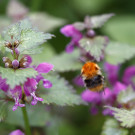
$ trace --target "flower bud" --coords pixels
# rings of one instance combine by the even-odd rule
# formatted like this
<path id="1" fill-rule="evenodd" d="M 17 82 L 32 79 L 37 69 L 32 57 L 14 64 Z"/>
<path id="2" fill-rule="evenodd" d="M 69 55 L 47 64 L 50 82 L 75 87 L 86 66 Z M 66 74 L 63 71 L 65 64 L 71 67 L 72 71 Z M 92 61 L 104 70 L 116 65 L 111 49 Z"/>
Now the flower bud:
<path id="1" fill-rule="evenodd" d="M 7 42 L 9 41 L 5 42 L 5 47 L 6 47 L 10 49 L 12 49 L 12 45 L 11 42 Z"/>
<path id="2" fill-rule="evenodd" d="M 7 68 L 9 67 L 9 63 L 7 61 L 5 64 L 6 69 Z"/>
<path id="3" fill-rule="evenodd" d="M 16 40 L 14 42 L 14 48 L 17 48 L 19 46 L 19 42 L 20 41 Z"/>
<path id="4" fill-rule="evenodd" d="M 93 30 L 88 30 L 87 32 L 87 36 L 90 37 L 94 37 L 95 35 L 95 31 Z"/>
<path id="5" fill-rule="evenodd" d="M 15 68 L 15 69 L 19 67 L 19 61 L 17 60 L 13 60 L 12 63 L 13 68 Z"/>
<path id="6" fill-rule="evenodd" d="M 8 61 L 8 57 L 3 57 L 2 59 L 4 63 Z"/>

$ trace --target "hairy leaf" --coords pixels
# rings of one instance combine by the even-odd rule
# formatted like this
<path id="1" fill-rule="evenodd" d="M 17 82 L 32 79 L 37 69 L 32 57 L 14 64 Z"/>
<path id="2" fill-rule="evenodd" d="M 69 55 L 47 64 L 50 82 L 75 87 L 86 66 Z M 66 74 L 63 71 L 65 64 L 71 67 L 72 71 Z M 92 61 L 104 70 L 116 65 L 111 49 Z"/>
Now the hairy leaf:
<path id="1" fill-rule="evenodd" d="M 112 119 L 107 119 L 104 124 L 103 129 L 101 135 L 128 135 L 128 130 L 124 129 L 120 127 L 119 126 L 119 125 L 116 120 Z"/>
<path id="2" fill-rule="evenodd" d="M 21 53 L 26 50 L 35 48 L 42 44 L 43 43 L 48 39 L 51 39 L 53 35 L 52 35 L 48 33 L 44 34 L 44 33 L 39 31 L 35 29 L 32 29 L 32 26 L 30 22 L 28 22 L 30 21 L 26 19 L 10 26 L 9 27 L 9 28 L 4 31 L 3 34 L 3 39 L 6 41 L 14 42 L 12 41 L 17 40 L 20 42 L 19 48 L 18 46 L 18 49 L 20 52 Z M 12 38 L 13 36 L 13 40 Z"/>
<path id="3" fill-rule="evenodd" d="M 134 126 L 135 126 L 135 118 L 134 120 L 135 114 L 135 110 L 131 110 L 121 109 L 113 107 L 107 106 L 107 107 L 113 111 L 115 111 L 113 113 L 115 118 L 119 121 L 121 122 L 121 126 L 125 127 L 130 128 Z"/>
<path id="4" fill-rule="evenodd" d="M 77 22 L 72 25 L 78 30 L 81 31 L 85 29 L 85 24 L 82 22 Z"/>
<path id="5" fill-rule="evenodd" d="M 99 61 L 101 56 L 103 52 L 103 50 L 105 47 L 106 41 L 104 37 L 99 36 L 97 37 L 90 39 L 92 38 L 84 38 L 80 40 L 80 45 L 86 52 L 90 53 L 90 55 L 94 57 L 97 61 Z"/>
<path id="6" fill-rule="evenodd" d="M 80 95 L 77 95 L 70 84 L 68 84 L 68 83 L 65 79 L 61 78 L 57 75 L 51 75 L 45 78 L 51 81 L 53 85 L 52 88 L 48 89 L 46 93 L 41 95 L 41 96 L 44 100 L 43 103 L 48 103 L 46 104 L 54 103 L 58 105 L 64 106 L 66 105 L 70 105 L 70 106 L 82 104 L 84 102 L 81 99 Z"/>
<path id="7" fill-rule="evenodd" d="M 1 78 L 2 77 L 4 79 L 6 79 L 6 83 L 11 87 L 11 89 L 15 87 L 17 85 L 23 84 L 27 79 L 27 78 L 31 78 L 36 76 L 37 75 L 37 71 L 36 71 L 32 68 L 21 69 L 17 69 L 15 72 L 15 70 L 10 68 L 6 68 L 0 67 Z"/>
<path id="8" fill-rule="evenodd" d="M 98 28 L 102 26 L 107 20 L 108 22 L 108 18 L 109 19 L 113 16 L 115 15 L 112 13 L 108 14 L 105 14 L 97 16 L 90 17 L 90 21 L 92 26 L 90 27 L 93 28 Z"/>
<path id="9" fill-rule="evenodd" d="M 129 44 L 125 44 L 114 42 L 110 42 L 106 48 L 105 51 L 106 55 L 105 59 L 106 57 L 106 61 L 112 64 L 120 64 L 126 61 L 127 60 L 131 59 L 134 55 L 135 57 L 135 47 L 133 46 L 127 45 Z"/>
<path id="10" fill-rule="evenodd" d="M 131 101 L 135 101 L 135 92 L 131 86 L 129 87 L 125 90 L 120 92 L 118 96 L 117 97 L 118 104 L 119 102 L 120 104 L 123 103 L 121 104 L 125 103 L 123 104 L 130 102 Z"/>
<path id="11" fill-rule="evenodd" d="M 52 59 L 50 60 L 50 64 L 51 62 L 54 66 L 55 64 L 54 68 L 56 71 L 61 72 L 76 70 L 80 70 L 82 66 L 80 62 L 79 63 L 79 58 L 78 60 L 80 53 L 79 55 L 79 50 L 76 50 L 71 54 L 70 55 L 65 52 L 61 53 L 61 54 L 56 56 Z"/>
<path id="12" fill-rule="evenodd" d="M 43 31 L 48 32 L 54 29 L 55 28 L 65 24 L 66 21 L 63 19 L 52 16 L 46 13 L 38 12 L 40 13 L 33 13 L 29 14 L 29 17 L 33 25 L 38 27 L 39 29 L 39 30 Z"/>

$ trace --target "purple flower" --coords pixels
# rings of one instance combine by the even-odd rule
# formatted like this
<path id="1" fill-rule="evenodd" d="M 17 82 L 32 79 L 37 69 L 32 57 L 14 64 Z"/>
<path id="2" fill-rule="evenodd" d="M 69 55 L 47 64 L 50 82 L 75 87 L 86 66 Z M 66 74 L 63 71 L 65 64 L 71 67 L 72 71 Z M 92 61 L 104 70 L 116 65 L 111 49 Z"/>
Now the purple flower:
<path id="1" fill-rule="evenodd" d="M 135 78 L 135 66 L 131 66 L 129 67 L 128 67 L 125 71 L 122 79 L 125 84 L 128 85 L 132 85 L 132 86 L 135 90 L 135 80 L 134 82 Z"/>
<path id="2" fill-rule="evenodd" d="M 102 115 L 108 115 L 113 116 L 113 111 L 108 108 L 107 108 L 105 109 L 104 109 L 102 113 L 104 114 Z"/>
<path id="3" fill-rule="evenodd" d="M 70 43 L 67 45 L 66 50 L 67 53 L 71 53 L 74 49 L 75 44 L 76 45 L 79 46 L 79 42 L 78 44 L 79 41 L 83 36 L 80 31 L 78 31 L 72 24 L 68 24 L 70 25 L 67 25 L 62 28 L 60 29 L 62 30 L 60 30 L 62 34 L 63 34 L 67 37 L 71 37 L 72 38 Z"/>
<path id="4" fill-rule="evenodd" d="M 118 82 L 114 85 L 113 90 L 114 94 L 117 95 L 121 92 L 121 91 L 126 90 L 127 86 L 124 84 L 120 82 Z"/>
<path id="5" fill-rule="evenodd" d="M 9 135 L 24 135 L 24 133 L 20 130 L 16 130 L 12 131 Z"/>
<path id="6" fill-rule="evenodd" d="M 90 109 L 91 114 L 96 115 L 98 113 L 98 109 L 94 104 Z"/>
<path id="7" fill-rule="evenodd" d="M 84 84 L 83 80 L 81 76 L 78 76 L 74 78 L 73 82 L 78 86 L 84 86 Z"/>
<path id="8" fill-rule="evenodd" d="M 42 74 L 43 73 L 47 73 L 54 69 L 52 68 L 55 67 L 51 64 L 47 63 L 42 63 L 40 64 L 36 67 L 33 68 L 38 72 L 38 76 L 37 74 L 36 78 L 27 78 L 27 81 L 21 86 L 17 86 L 13 89 L 9 89 L 11 88 L 6 84 L 6 79 L 2 79 L 0 76 L 0 89 L 4 91 L 5 93 L 6 91 L 7 96 L 11 97 L 15 100 L 15 104 L 12 109 L 14 111 L 19 107 L 17 106 L 22 107 L 23 107 L 26 105 L 21 103 L 22 97 L 22 95 L 27 97 L 25 98 L 28 99 L 32 99 L 31 103 L 32 105 L 36 105 L 38 101 L 43 101 L 43 99 L 39 97 L 36 96 L 37 84 L 38 86 L 39 81 L 43 81 L 43 85 L 45 88 L 49 88 L 52 87 L 52 83 L 48 80 L 43 77 Z M 29 66 L 32 61 L 31 57 L 27 55 L 25 55 L 21 60 L 21 62 L 27 61 Z M 14 63 L 16 64 L 16 61 L 14 60 L 15 62 Z M 29 68 L 28 66 L 27 68 Z"/>
<path id="9" fill-rule="evenodd" d="M 101 102 L 101 97 L 100 93 L 96 92 L 93 92 L 87 89 L 88 90 L 83 91 L 81 95 L 82 99 L 87 102 L 92 103 L 93 103 L 97 104 Z"/>
<path id="10" fill-rule="evenodd" d="M 118 81 L 118 77 L 119 65 L 113 65 L 106 62 L 104 66 L 104 68 L 105 70 L 110 83 L 113 85 Z"/>

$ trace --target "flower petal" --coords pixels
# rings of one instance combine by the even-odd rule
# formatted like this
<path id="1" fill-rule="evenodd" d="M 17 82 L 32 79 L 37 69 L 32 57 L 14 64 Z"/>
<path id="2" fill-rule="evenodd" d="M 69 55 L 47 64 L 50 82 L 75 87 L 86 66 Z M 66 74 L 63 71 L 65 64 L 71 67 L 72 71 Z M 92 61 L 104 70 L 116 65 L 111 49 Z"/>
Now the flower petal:
<path id="1" fill-rule="evenodd" d="M 44 89 L 45 88 L 51 88 L 52 87 L 52 83 L 48 80 L 44 79 L 43 82 Z"/>
<path id="2" fill-rule="evenodd" d="M 9 135 L 24 135 L 24 133 L 20 130 L 16 130 L 12 131 Z"/>
<path id="3" fill-rule="evenodd" d="M 42 63 L 38 65 L 36 69 L 36 71 L 38 71 L 40 73 L 47 73 L 52 70 L 54 66 L 52 64 L 46 63 Z"/>

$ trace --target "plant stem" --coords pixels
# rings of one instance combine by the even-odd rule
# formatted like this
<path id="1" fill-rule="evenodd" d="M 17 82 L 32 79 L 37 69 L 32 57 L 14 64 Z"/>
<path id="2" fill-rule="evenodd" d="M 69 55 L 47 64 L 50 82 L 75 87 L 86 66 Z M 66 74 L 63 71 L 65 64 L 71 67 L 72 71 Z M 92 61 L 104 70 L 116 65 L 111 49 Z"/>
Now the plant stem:
<path id="1" fill-rule="evenodd" d="M 24 120 L 25 127 L 25 131 L 26 135 L 31 135 L 31 132 L 29 122 L 27 113 L 26 108 L 27 107 L 22 107 L 23 118 Z"/>

